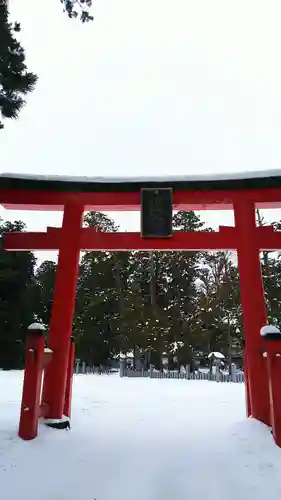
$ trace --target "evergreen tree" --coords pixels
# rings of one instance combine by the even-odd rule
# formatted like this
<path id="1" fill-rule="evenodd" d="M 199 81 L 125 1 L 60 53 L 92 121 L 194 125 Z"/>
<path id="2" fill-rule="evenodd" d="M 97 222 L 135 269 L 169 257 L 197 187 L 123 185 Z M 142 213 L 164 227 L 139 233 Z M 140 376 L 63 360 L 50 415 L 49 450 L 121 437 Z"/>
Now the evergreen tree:
<path id="1" fill-rule="evenodd" d="M 34 90 L 37 79 L 36 75 L 28 70 L 25 61 L 25 50 L 17 40 L 16 35 L 21 29 L 20 22 L 13 23 L 9 22 L 8 0 L 0 0 L 0 119 L 0 129 L 3 129 L 3 119 L 11 119 L 17 118 L 20 111 L 25 104 L 25 96 Z M 61 0 L 64 10 L 70 18 L 79 18 L 84 23 L 93 20 L 93 16 L 90 15 L 91 0 Z"/>
<path id="2" fill-rule="evenodd" d="M 231 362 L 233 354 L 242 350 L 243 337 L 242 328 L 242 312 L 240 300 L 239 285 L 239 279 L 237 267 L 233 264 L 232 255 L 227 252 L 214 252 L 210 254 L 206 254 L 199 270 L 199 280 L 197 297 L 198 305 L 197 327 L 201 329 L 201 348 L 206 355 L 210 352 L 217 351 L 222 352 L 228 359 Z"/>
<path id="3" fill-rule="evenodd" d="M 280 326 L 281 308 L 281 254 L 278 252 L 270 254 L 263 253 L 262 267 L 263 279 L 265 298 L 267 309 L 268 319 L 269 323 L 276 324 Z"/>
<path id="4" fill-rule="evenodd" d="M 80 19 L 83 23 L 91 21 L 94 19 L 92 15 L 90 15 L 90 9 L 92 5 L 92 0 L 60 0 L 63 5 L 64 9 L 64 10 L 70 18 L 80 18 Z"/>
<path id="5" fill-rule="evenodd" d="M 200 252 L 135 252 L 133 257 L 131 281 L 134 285 L 134 290 L 138 289 L 138 293 L 132 293 L 137 304 L 137 308 L 135 312 L 135 323 L 138 327 L 135 333 L 136 343 L 146 355 L 147 363 L 159 364 L 162 353 L 167 352 L 172 364 L 175 348 L 179 362 L 186 363 L 191 362 L 193 340 L 192 335 L 196 312 L 196 285 L 197 269 L 200 259 Z M 175 231 L 197 231 L 204 226 L 199 217 L 192 211 L 188 212 L 180 211 L 173 216 L 173 226 Z"/>
<path id="6" fill-rule="evenodd" d="M 100 252 L 85 252 L 82 257 L 79 272 L 73 330 L 76 341 L 76 356 L 91 364 L 106 364 L 111 357 L 121 351 L 131 351 L 148 367 L 150 362 L 160 369 L 162 353 L 166 353 L 170 360 L 170 367 L 175 366 L 174 359 L 175 354 L 177 359 L 176 365 L 191 363 L 196 353 L 206 355 L 211 351 L 222 351 L 230 362 L 237 355 L 242 353 L 243 337 L 243 328 L 239 289 L 239 274 L 233 256 L 226 252 Z M 29 323 L 37 319 L 49 324 L 51 303 L 53 299 L 56 264 L 51 261 L 44 261 L 35 272 L 35 258 L 31 252 L 2 252 L 0 258 L 0 367 L 19 367 L 23 344 L 16 355 L 16 340 L 24 340 Z M 267 303 L 271 321 L 279 323 L 281 298 L 281 260 L 278 253 L 271 253 L 262 262 Z M 194 231 L 206 229 L 194 212 L 178 212 L 174 217 L 174 230 Z M 119 229 L 110 218 L 103 214 L 92 212 L 85 216 L 85 224 L 94 230 L 115 232 Z M 23 231 L 24 225 L 21 221 L 12 223 L 0 221 L 0 235 L 8 231 Z"/>
<path id="7" fill-rule="evenodd" d="M 55 262 L 46 260 L 37 269 L 35 274 L 35 278 L 37 283 L 37 292 L 36 307 L 35 309 L 37 317 L 45 324 L 48 325 L 50 322 L 50 318 L 52 306 L 54 291 L 55 282 L 55 278 L 57 266 Z"/>
<path id="8" fill-rule="evenodd" d="M 36 261 L 34 255 L 30 252 L 0 252 L 0 368 L 16 368 L 22 366 L 24 359 L 24 341 L 29 324 L 33 322 L 34 318 L 34 300 L 36 287 L 36 283 L 34 277 L 34 269 Z M 24 224 L 18 220 L 13 223 L 0 221 L 0 239 L 4 232 L 21 231 L 24 229 Z"/>
<path id="9" fill-rule="evenodd" d="M 280 323 L 281 303 L 281 283 L 280 279 L 281 265 L 281 255 L 279 252 L 271 251 L 263 251 L 261 254 L 261 262 L 265 299 L 267 308 L 268 322 L 276 324 Z M 264 217 L 261 215 L 259 210 L 256 211 L 257 217 L 257 224 L 260 228 L 267 225 Z M 277 232 L 281 230 L 281 222 L 273 222 L 272 225 Z"/>
<path id="10" fill-rule="evenodd" d="M 118 350 L 120 337 L 120 315 L 121 299 L 123 299 L 123 291 L 119 291 L 116 276 L 116 260 L 111 252 L 100 252 L 86 252 L 83 256 L 81 262 L 77 287 L 77 293 L 76 308 L 74 326 L 74 332 L 77 343 L 77 350 L 78 356 L 90 363 L 103 364 Z M 97 212 L 91 212 L 86 215 L 84 221 L 86 226 L 91 227 L 95 230 L 106 232 L 110 231 L 115 233 L 118 229 L 113 221 L 105 215 Z M 120 267 L 120 273 L 126 267 L 124 262 Z"/>
<path id="11" fill-rule="evenodd" d="M 170 320 L 170 343 L 169 348 L 170 352 L 174 350 L 176 345 L 178 363 L 191 364 L 193 351 L 199 338 L 194 336 L 195 329 L 197 307 L 196 298 L 197 291 L 196 284 L 198 276 L 198 267 L 200 264 L 202 256 L 200 252 L 191 251 L 183 252 L 173 252 L 169 254 L 165 252 L 163 256 L 166 258 L 163 266 L 169 274 L 168 283 L 169 316 Z M 188 232 L 193 232 L 201 230 L 207 230 L 200 218 L 192 211 L 178 211 L 173 218 L 173 226 L 175 231 Z"/>
<path id="12" fill-rule="evenodd" d="M 8 2 L 5 0 L 0 1 L 0 117 L 5 118 L 16 118 L 19 112 L 25 103 L 24 96 L 34 89 L 37 79 L 36 75 L 28 71 L 25 62 L 25 52 L 21 45 L 16 38 L 16 33 L 20 31 L 20 23 L 9 23 Z M 3 123 L 0 119 L 0 129 L 3 128 Z"/>

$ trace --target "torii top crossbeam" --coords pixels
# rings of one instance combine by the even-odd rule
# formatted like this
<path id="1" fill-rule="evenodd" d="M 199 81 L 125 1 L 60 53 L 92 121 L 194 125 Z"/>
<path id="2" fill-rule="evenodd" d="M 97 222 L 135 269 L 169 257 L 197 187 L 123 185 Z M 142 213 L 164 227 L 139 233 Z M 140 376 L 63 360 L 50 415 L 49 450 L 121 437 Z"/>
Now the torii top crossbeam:
<path id="1" fill-rule="evenodd" d="M 0 175 L 0 204 L 7 209 L 28 210 L 63 210 L 64 205 L 73 201 L 83 204 L 85 210 L 108 211 L 123 211 L 140 210 L 140 190 L 147 187 L 156 188 L 168 187 L 173 189 L 173 197 L 174 209 L 197 210 L 225 210 L 232 209 L 233 203 L 242 198 L 253 202 L 257 208 L 281 208 L 281 170 L 230 174 L 197 176 L 141 177 L 135 178 L 131 177 L 123 178 L 48 176 L 4 173 Z"/>

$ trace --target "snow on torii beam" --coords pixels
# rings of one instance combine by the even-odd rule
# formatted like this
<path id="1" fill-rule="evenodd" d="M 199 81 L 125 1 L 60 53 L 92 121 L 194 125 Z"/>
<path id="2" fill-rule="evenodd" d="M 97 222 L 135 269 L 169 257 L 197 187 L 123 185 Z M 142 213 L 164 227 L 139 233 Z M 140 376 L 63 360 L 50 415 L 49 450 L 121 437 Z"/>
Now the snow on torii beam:
<path id="1" fill-rule="evenodd" d="M 81 228 L 80 233 L 80 247 L 81 251 L 127 251 L 134 250 L 138 251 L 169 250 L 173 251 L 216 250 L 236 250 L 239 242 L 239 234 L 235 227 L 221 226 L 218 232 L 174 232 L 172 237 L 168 240 L 151 238 L 147 239 L 141 237 L 140 233 L 109 233 L 96 231 L 96 228 Z M 64 229 L 49 227 L 46 232 L 35 232 L 5 233 L 3 241 L 3 249 L 9 251 L 48 250 L 59 250 L 64 236 Z M 281 232 L 275 232 L 271 226 L 256 227 L 256 246 L 261 250 L 274 250 L 281 249 Z"/>
<path id="2" fill-rule="evenodd" d="M 281 171 L 260 171 L 252 172 L 217 175 L 181 176 L 125 178 L 82 177 L 11 174 L 0 174 L 0 205 L 9 210 L 29 210 L 58 211 L 63 210 L 65 205 L 71 203 L 77 203 L 84 206 L 84 210 L 107 211 L 140 211 L 140 192 L 142 188 L 173 188 L 174 210 L 232 210 L 234 202 L 239 202 L 241 198 L 255 204 L 256 208 L 281 208 Z"/>

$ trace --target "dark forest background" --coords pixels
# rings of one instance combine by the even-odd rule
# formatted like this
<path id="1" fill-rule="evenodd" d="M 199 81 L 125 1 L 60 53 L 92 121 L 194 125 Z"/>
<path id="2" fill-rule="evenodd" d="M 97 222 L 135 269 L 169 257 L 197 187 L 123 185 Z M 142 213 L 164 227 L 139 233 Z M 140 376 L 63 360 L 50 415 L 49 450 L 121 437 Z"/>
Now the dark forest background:
<path id="1" fill-rule="evenodd" d="M 172 365 L 176 349 L 178 364 L 192 364 L 197 357 L 204 359 L 212 351 L 221 351 L 230 362 L 243 357 L 243 327 L 239 288 L 239 277 L 235 255 L 225 252 L 88 252 L 83 254 L 80 265 L 73 330 L 76 346 L 76 356 L 87 363 L 106 366 L 120 352 L 134 351 L 146 362 L 152 362 L 156 367 L 160 365 L 162 353 L 166 353 Z M 56 263 L 48 260 L 37 266 L 33 252 L 0 252 L 0 369 L 22 368 L 24 361 L 24 343 L 28 325 L 34 321 L 41 321 L 48 326 L 52 304 L 56 269 Z M 273 253 L 261 253 L 266 301 L 270 322 L 279 323 L 281 298 L 281 255 Z M 180 211 L 173 216 L 174 231 L 210 231 L 195 213 Z M 92 212 L 85 215 L 85 225 L 98 227 L 102 231 L 118 231 L 113 220 L 101 213 Z M 0 220 L 0 238 L 6 231 L 25 231 L 25 225 L 22 221 L 7 222 Z M 263 219 L 257 214 L 258 224 L 264 224 Z M 276 230 L 280 228 L 280 223 L 275 223 Z"/>

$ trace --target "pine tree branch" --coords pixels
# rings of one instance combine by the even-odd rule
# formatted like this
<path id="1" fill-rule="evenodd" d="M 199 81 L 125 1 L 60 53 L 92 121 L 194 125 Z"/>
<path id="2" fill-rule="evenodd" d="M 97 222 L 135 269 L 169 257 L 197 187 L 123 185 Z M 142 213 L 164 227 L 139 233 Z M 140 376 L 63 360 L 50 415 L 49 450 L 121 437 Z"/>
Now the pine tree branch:
<path id="1" fill-rule="evenodd" d="M 67 14 L 69 18 L 76 18 L 80 16 L 80 19 L 82 23 L 93 21 L 94 17 L 92 15 L 91 16 L 89 11 L 92 6 L 92 0 L 60 0 L 64 7 L 64 10 Z"/>
<path id="2" fill-rule="evenodd" d="M 15 37 L 15 33 L 20 31 L 20 23 L 9 23 L 9 15 L 7 1 L 0 0 L 0 117 L 13 119 L 17 117 L 25 102 L 23 96 L 32 91 L 35 87 L 37 79 L 36 75 L 28 71 L 25 62 L 25 51 Z M 4 126 L 2 121 L 0 121 L 0 129 L 3 129 Z"/>
<path id="3" fill-rule="evenodd" d="M 9 21 L 8 0 L 0 0 L 0 130 L 4 128 L 2 119 L 6 118 L 9 119 L 17 118 L 18 114 L 25 104 L 24 96 L 33 91 L 37 81 L 37 76 L 33 73 L 28 71 L 25 62 L 25 52 L 22 46 L 17 40 L 15 35 L 19 32 L 21 28 L 19 22 L 11 23 Z M 69 18 L 79 18 L 82 23 L 88 22 L 93 20 L 93 16 L 89 14 L 92 4 L 92 0 L 60 0 Z"/>

